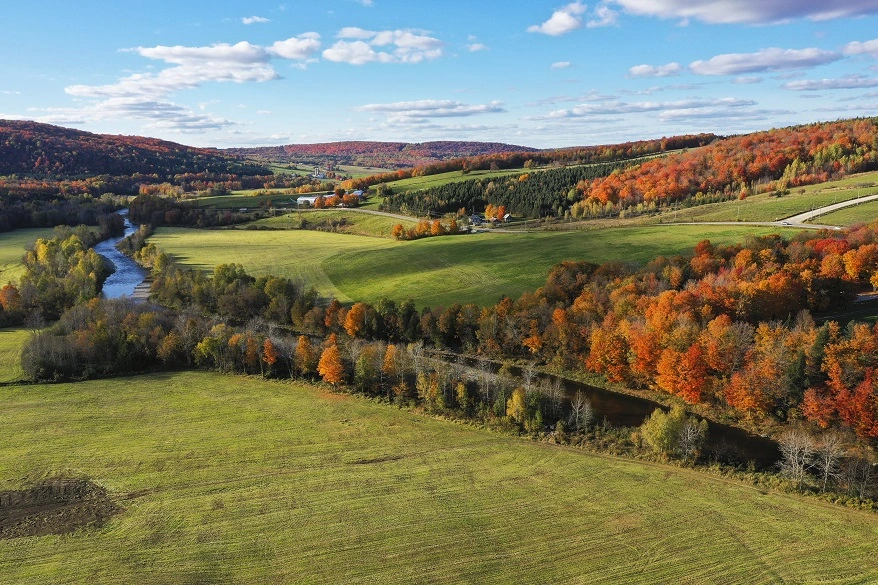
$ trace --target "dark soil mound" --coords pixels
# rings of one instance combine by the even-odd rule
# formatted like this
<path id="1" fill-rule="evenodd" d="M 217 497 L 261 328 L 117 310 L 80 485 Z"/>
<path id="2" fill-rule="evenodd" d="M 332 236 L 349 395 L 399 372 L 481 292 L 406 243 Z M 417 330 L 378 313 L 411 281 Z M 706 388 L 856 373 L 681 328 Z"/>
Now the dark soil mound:
<path id="1" fill-rule="evenodd" d="M 100 525 L 119 510 L 103 488 L 85 479 L 64 479 L 45 479 L 30 487 L 22 490 L 0 492 L 0 539 L 67 533 L 85 526 Z"/>

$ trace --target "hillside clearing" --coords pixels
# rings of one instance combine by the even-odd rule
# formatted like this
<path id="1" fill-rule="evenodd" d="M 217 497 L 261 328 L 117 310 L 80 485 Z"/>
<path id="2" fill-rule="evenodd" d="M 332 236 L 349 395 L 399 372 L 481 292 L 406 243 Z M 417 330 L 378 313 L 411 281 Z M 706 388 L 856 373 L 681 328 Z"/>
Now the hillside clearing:
<path id="1" fill-rule="evenodd" d="M 161 228 L 149 240 L 188 266 L 209 270 L 222 263 L 240 263 L 253 275 L 277 274 L 314 287 L 324 296 L 332 295 L 343 301 L 376 301 L 384 297 L 400 301 L 411 298 L 420 306 L 445 306 L 455 303 L 493 304 L 504 295 L 515 298 L 542 285 L 551 267 L 562 260 L 585 260 L 597 263 L 612 261 L 644 263 L 659 255 L 673 255 L 691 250 L 698 241 L 705 239 L 724 244 L 742 241 L 746 235 L 777 233 L 777 228 L 756 228 L 744 226 L 658 226 L 650 227 L 563 232 L 477 234 L 432 238 L 408 242 L 308 231 L 205 230 Z"/>

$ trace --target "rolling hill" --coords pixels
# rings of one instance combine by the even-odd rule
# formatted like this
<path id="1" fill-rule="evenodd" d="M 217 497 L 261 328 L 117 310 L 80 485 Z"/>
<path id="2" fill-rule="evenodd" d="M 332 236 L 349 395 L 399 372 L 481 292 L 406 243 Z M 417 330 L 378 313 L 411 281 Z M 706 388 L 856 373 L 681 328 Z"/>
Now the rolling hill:
<path id="1" fill-rule="evenodd" d="M 246 175 L 269 174 L 265 168 L 241 160 L 232 154 L 213 149 L 195 148 L 171 142 L 146 137 L 97 134 L 29 121 L 0 120 L 0 175 L 13 175 L 43 178 L 82 178 L 102 175 L 127 176 L 138 174 L 153 175 L 163 178 L 185 173 L 201 173 Z"/>
<path id="2" fill-rule="evenodd" d="M 280 146 L 248 148 L 232 148 L 225 151 L 235 155 L 276 162 L 294 162 L 319 164 L 324 165 L 328 163 L 387 168 L 400 168 L 411 167 L 458 158 L 513 152 L 537 152 L 538 149 L 515 145 L 487 142 L 441 141 L 418 143 L 362 141 L 346 141 L 340 142 L 305 144 L 293 144 Z"/>

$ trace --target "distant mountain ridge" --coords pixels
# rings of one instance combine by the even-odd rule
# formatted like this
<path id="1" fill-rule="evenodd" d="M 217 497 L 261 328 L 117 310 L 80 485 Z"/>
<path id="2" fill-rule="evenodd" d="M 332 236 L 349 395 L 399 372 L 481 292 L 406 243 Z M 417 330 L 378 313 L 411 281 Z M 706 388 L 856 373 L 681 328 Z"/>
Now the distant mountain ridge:
<path id="1" fill-rule="evenodd" d="M 214 149 L 196 148 L 158 139 L 132 136 L 98 134 L 29 121 L 0 120 L 0 175 L 58 178 L 79 178 L 106 175 L 115 176 L 156 175 L 163 178 L 186 173 L 198 173 L 250 175 L 267 173 L 266 169 L 245 162 L 230 154 Z"/>
<path id="2" fill-rule="evenodd" d="M 419 143 L 368 141 L 344 141 L 337 142 L 306 144 L 294 144 L 266 147 L 224 149 L 224 151 L 235 155 L 267 161 L 285 163 L 291 162 L 321 164 L 327 163 L 386 168 L 407 168 L 459 158 L 514 152 L 536 152 L 540 149 L 523 146 L 492 142 L 448 141 L 434 141 Z"/>

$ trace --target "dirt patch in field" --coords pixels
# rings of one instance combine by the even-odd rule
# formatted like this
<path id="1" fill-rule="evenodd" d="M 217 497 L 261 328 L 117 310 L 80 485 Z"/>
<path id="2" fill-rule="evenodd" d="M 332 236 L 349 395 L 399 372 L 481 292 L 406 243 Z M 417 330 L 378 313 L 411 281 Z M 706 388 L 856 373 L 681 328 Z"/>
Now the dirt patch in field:
<path id="1" fill-rule="evenodd" d="M 108 497 L 105 489 L 85 479 L 73 479 L 66 478 L 43 480 L 30 487 L 21 490 L 0 492 L 0 540 L 28 536 L 41 536 L 53 534 L 65 534 L 86 526 L 99 526 L 121 509 Z"/>

